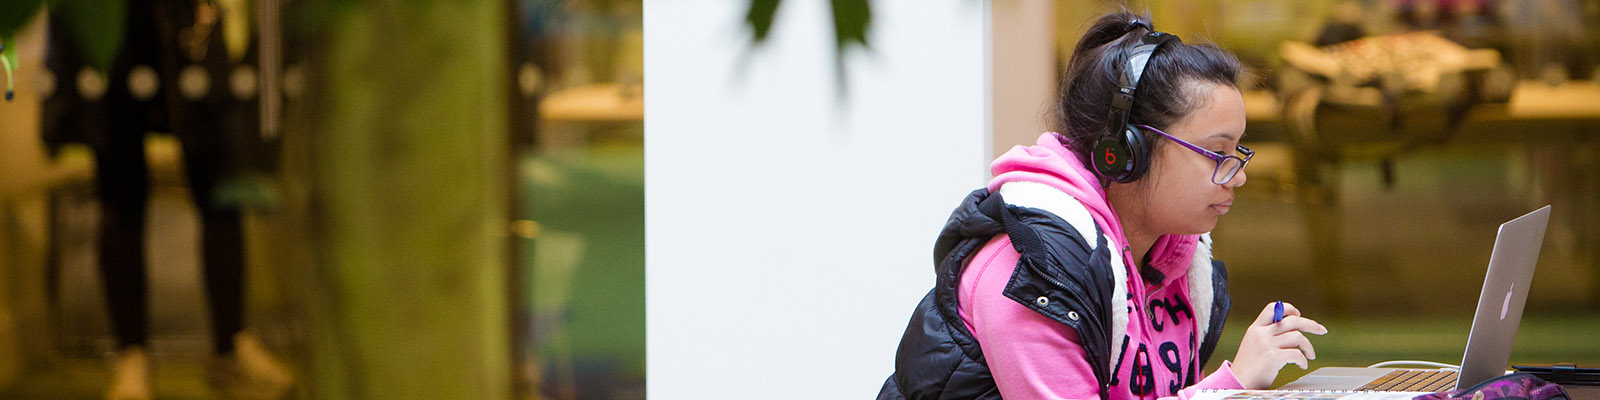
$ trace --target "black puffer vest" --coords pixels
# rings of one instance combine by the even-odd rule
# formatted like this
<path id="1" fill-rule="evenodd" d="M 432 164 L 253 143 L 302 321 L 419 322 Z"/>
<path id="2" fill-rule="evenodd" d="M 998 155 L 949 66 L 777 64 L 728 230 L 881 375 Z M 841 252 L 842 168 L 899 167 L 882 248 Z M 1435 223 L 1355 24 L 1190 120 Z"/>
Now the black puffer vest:
<path id="1" fill-rule="evenodd" d="M 1006 233 L 1021 256 L 1003 295 L 1053 320 L 1068 325 L 1078 333 L 1093 368 L 1102 399 L 1107 398 L 1112 365 L 1113 297 L 1115 285 L 1126 285 L 1126 275 L 1114 273 L 1111 258 L 1118 256 L 1108 248 L 1106 237 L 1096 225 L 1093 248 L 1079 230 L 1057 215 L 1040 209 L 1007 204 L 1000 195 L 981 188 L 969 194 L 949 218 L 935 243 L 936 285 L 917 305 L 897 350 L 895 371 L 883 385 L 877 399 L 997 399 L 1002 398 L 977 342 L 958 315 L 957 290 L 966 259 L 981 249 L 995 234 Z M 1215 348 L 1229 307 L 1225 269 L 1219 261 L 1210 262 L 1212 299 L 1206 331 L 1200 349 L 1200 366 L 1204 366 Z"/>

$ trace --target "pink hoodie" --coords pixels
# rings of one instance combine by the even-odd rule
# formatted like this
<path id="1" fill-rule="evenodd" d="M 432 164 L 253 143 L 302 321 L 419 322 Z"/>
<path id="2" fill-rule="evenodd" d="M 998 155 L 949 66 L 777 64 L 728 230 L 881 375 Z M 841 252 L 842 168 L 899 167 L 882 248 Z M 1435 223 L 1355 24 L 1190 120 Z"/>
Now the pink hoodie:
<path id="1" fill-rule="evenodd" d="M 1020 256 L 1003 233 L 988 242 L 967 264 L 958 289 L 959 314 L 979 343 L 1002 396 L 1009 399 L 1098 399 L 1099 386 L 1075 331 L 1002 295 Z M 1203 379 L 1197 377 L 1200 329 L 1192 310 L 1186 275 L 1200 242 L 1197 236 L 1162 236 L 1149 252 L 1150 267 L 1164 275 L 1159 285 L 1144 281 L 1138 268 L 1127 268 L 1128 315 L 1124 336 L 1111 338 L 1114 370 L 1109 396 L 1113 400 L 1170 397 L 1189 398 L 1202 388 L 1242 389 L 1225 360 L 1219 369 Z M 1040 136 L 1035 146 L 1017 146 L 991 163 L 994 179 L 987 185 L 991 192 L 1010 182 L 1044 183 L 1073 197 L 1086 208 L 1096 224 L 1106 232 L 1122 255 L 1124 265 L 1135 266 L 1121 224 L 1093 173 L 1057 141 L 1057 134 L 1048 132 Z"/>

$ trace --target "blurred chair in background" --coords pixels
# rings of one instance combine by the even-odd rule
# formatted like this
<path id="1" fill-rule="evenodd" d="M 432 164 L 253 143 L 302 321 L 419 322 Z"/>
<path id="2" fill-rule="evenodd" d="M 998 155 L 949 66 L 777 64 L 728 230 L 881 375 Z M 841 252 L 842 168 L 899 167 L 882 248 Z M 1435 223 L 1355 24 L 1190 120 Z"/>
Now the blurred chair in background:
<path id="1" fill-rule="evenodd" d="M 1276 75 L 1280 110 L 1294 155 L 1297 186 L 1313 248 L 1314 269 L 1327 284 L 1321 286 L 1334 314 L 1345 312 L 1346 299 L 1340 288 L 1346 280 L 1339 268 L 1339 165 L 1353 161 L 1378 160 L 1385 187 L 1394 186 L 1393 159 L 1421 147 L 1442 144 L 1460 128 L 1472 104 L 1508 101 L 1511 90 L 1511 72 L 1501 64 L 1498 51 L 1486 49 L 1468 49 L 1433 32 L 1410 32 L 1350 39 L 1329 40 L 1335 44 L 1317 47 L 1301 42 L 1283 42 L 1279 51 L 1284 63 Z"/>

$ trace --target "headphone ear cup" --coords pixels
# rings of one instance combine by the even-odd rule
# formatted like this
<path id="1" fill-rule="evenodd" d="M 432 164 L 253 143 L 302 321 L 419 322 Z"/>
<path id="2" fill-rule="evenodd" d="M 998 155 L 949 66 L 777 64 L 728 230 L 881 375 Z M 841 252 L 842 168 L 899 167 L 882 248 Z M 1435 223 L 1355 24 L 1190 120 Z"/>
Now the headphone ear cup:
<path id="1" fill-rule="evenodd" d="M 1146 173 L 1151 162 L 1150 154 L 1150 145 L 1142 129 L 1134 125 L 1130 124 L 1123 128 L 1123 134 L 1128 154 L 1128 175 L 1126 179 L 1118 182 L 1123 183 L 1131 182 L 1140 179 Z"/>
<path id="2" fill-rule="evenodd" d="M 1126 134 L 1107 135 L 1099 140 L 1089 154 L 1089 158 L 1094 171 L 1099 175 L 1114 182 L 1126 182 L 1133 171 L 1132 159 L 1134 155 L 1130 153 L 1128 145 L 1124 142 L 1127 138 Z"/>

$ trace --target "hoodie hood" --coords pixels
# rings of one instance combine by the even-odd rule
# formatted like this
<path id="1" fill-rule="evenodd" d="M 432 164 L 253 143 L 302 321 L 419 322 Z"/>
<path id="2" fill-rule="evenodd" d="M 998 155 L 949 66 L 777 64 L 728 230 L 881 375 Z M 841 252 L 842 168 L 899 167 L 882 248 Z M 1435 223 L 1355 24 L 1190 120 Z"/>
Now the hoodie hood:
<path id="1" fill-rule="evenodd" d="M 1001 185 L 1012 182 L 1034 182 L 1048 185 L 1070 195 L 1085 206 L 1097 225 L 1110 234 L 1116 248 L 1120 249 L 1125 265 L 1142 265 L 1132 258 L 1127 239 L 1115 210 L 1108 202 L 1105 191 L 1100 185 L 1098 176 L 1083 164 L 1080 159 L 1062 144 L 1056 132 L 1044 132 L 1033 146 L 1016 146 L 991 163 L 991 174 L 995 177 L 986 185 L 990 191 L 998 191 Z M 1198 235 L 1164 235 L 1155 242 L 1148 254 L 1150 261 L 1149 266 L 1162 273 L 1162 278 L 1146 277 L 1161 280 L 1163 285 L 1184 276 L 1189 267 L 1199 239 Z M 1129 268 L 1137 272 L 1141 268 Z"/>

